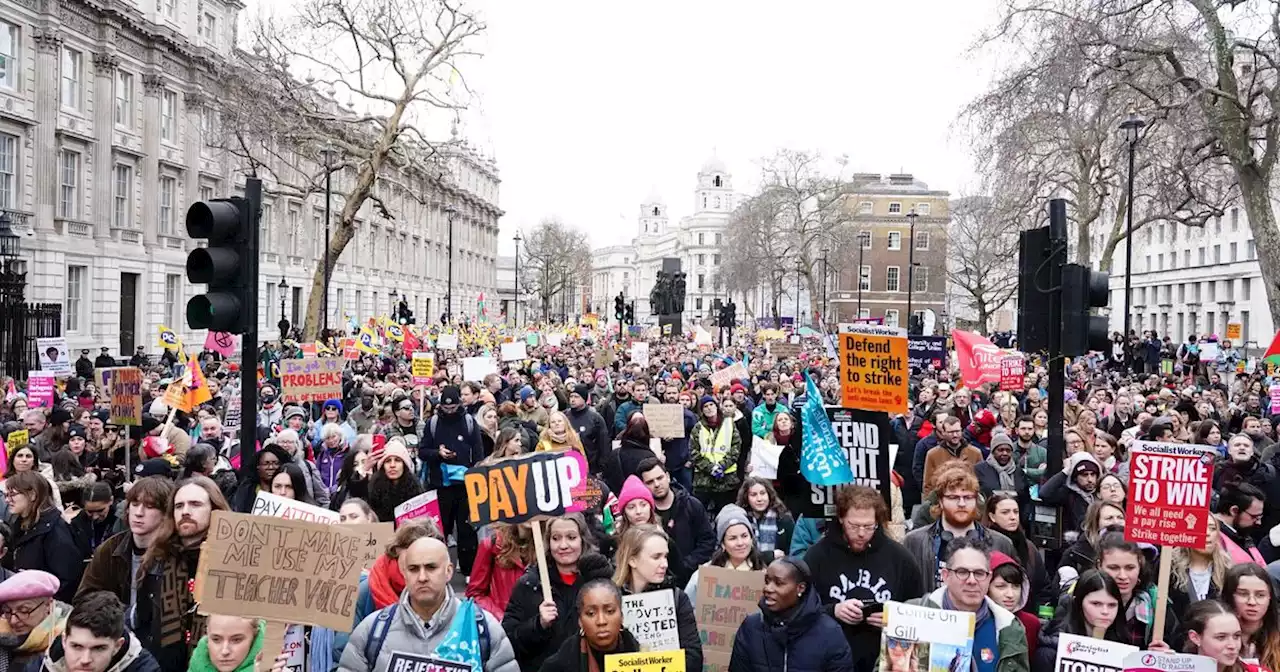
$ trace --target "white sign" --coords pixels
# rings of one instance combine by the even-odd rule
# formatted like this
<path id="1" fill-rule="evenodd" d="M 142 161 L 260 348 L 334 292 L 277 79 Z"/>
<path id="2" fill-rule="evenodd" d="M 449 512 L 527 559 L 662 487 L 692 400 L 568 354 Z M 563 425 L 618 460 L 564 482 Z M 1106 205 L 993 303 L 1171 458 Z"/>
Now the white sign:
<path id="1" fill-rule="evenodd" d="M 440 334 L 437 339 L 437 348 L 443 350 L 458 350 L 458 338 L 456 334 Z"/>
<path id="2" fill-rule="evenodd" d="M 501 357 L 503 362 L 514 361 L 518 361 L 527 359 L 527 354 L 526 343 L 523 341 L 515 341 L 501 344 Z M 467 380 L 473 380 L 468 377 Z M 473 379 L 478 381 L 479 379 Z"/>
<path id="3" fill-rule="evenodd" d="M 632 343 L 630 353 L 630 358 L 632 362 L 640 366 L 645 367 L 649 366 L 649 343 L 645 341 L 637 341 Z"/>
<path id="4" fill-rule="evenodd" d="M 545 336 L 547 344 L 551 346 L 558 347 L 562 345 L 564 337 L 564 333 L 550 333 Z"/>
<path id="5" fill-rule="evenodd" d="M 278 496 L 268 492 L 259 491 L 256 496 L 251 514 L 256 515 L 272 516 L 292 520 L 300 520 L 318 523 L 338 523 L 340 519 L 339 513 L 316 506 Z"/>
<path id="6" fill-rule="evenodd" d="M 674 594 L 671 589 L 655 591 L 623 596 L 622 603 L 625 626 L 636 638 L 640 645 L 640 651 L 668 651 L 680 648 Z"/>
<path id="7" fill-rule="evenodd" d="M 1137 647 L 1116 642 L 1077 635 L 1062 633 L 1059 640 L 1055 671 L 1060 672 L 1118 672 L 1123 669 L 1125 658 L 1130 654 L 1138 651 Z"/>
<path id="8" fill-rule="evenodd" d="M 52 373 L 56 376 L 67 376 L 74 373 L 69 355 L 67 342 L 65 337 L 36 338 L 39 355 L 39 360 L 43 371 Z"/>
<path id="9" fill-rule="evenodd" d="M 1218 669 L 1216 661 L 1206 656 L 1187 654 L 1162 653 L 1151 651 L 1138 651 L 1125 657 L 1123 667 L 1126 672 L 1214 672 Z"/>
<path id="10" fill-rule="evenodd" d="M 491 373 L 498 373 L 498 369 L 496 361 L 491 357 L 471 357 L 462 359 L 462 373 L 464 381 L 481 382 L 485 377 Z"/>
<path id="11" fill-rule="evenodd" d="M 305 668 L 305 637 L 304 626 L 292 624 L 286 630 L 283 640 L 282 653 L 289 655 L 284 664 L 285 672 L 303 672 Z"/>
<path id="12" fill-rule="evenodd" d="M 779 460 L 783 447 L 779 445 L 760 437 L 756 437 L 752 440 L 749 462 L 751 475 L 767 479 L 776 479 Z"/>

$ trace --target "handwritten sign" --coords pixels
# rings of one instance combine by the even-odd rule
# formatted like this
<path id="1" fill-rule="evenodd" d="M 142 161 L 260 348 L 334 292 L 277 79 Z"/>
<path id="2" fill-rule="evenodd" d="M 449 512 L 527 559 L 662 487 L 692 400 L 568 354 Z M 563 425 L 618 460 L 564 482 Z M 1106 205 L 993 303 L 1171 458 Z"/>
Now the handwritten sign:
<path id="1" fill-rule="evenodd" d="M 1021 355 L 1012 355 L 1001 358 L 1000 389 L 1008 391 L 1019 391 L 1023 389 L 1025 377 L 1025 361 Z"/>
<path id="2" fill-rule="evenodd" d="M 34 371 L 29 373 L 27 386 L 28 404 L 32 408 L 49 408 L 53 406 L 56 382 L 54 374 L 42 371 Z"/>
<path id="3" fill-rule="evenodd" d="M 631 362 L 642 367 L 648 367 L 650 362 L 649 343 L 646 341 L 636 341 L 631 344 L 629 355 Z"/>
<path id="4" fill-rule="evenodd" d="M 431 383 L 435 367 L 434 355 L 429 352 L 419 351 L 413 353 L 412 360 L 412 368 L 413 384 L 416 386 L 425 386 Z"/>
<path id="5" fill-rule="evenodd" d="M 786 359 L 797 358 L 801 355 L 802 347 L 800 343 L 792 343 L 784 341 L 773 341 L 768 345 L 769 353 L 778 360 L 781 361 Z"/>
<path id="6" fill-rule="evenodd" d="M 1242 339 L 1242 323 L 1232 322 L 1233 323 L 1228 323 L 1226 331 L 1226 339 L 1236 344 Z"/>
<path id="7" fill-rule="evenodd" d="M 842 401 L 843 407 L 892 413 L 906 413 L 908 404 L 908 386 L 909 380 L 907 338 L 901 329 L 866 325 L 854 325 L 853 332 L 838 334 Z"/>
<path id="8" fill-rule="evenodd" d="M 947 660 L 949 669 L 964 670 L 971 667 L 975 617 L 974 613 L 931 608 L 892 601 L 887 601 L 884 607 L 884 626 L 882 636 L 881 660 L 887 669 L 917 669 L 910 661 L 924 660 L 923 669 L 930 669 L 929 660 Z"/>
<path id="9" fill-rule="evenodd" d="M 437 348 L 443 350 L 458 350 L 458 338 L 456 334 L 440 334 L 437 340 Z"/>
<path id="10" fill-rule="evenodd" d="M 1057 650 L 1056 672 L 1120 672 L 1124 666 L 1124 659 L 1130 654 L 1139 651 L 1137 647 L 1107 640 L 1065 633 L 1061 633 Z"/>
<path id="11" fill-rule="evenodd" d="M 464 482 L 469 510 L 469 520 L 478 526 L 496 522 L 519 523 L 536 518 L 553 517 L 577 510 L 582 506 L 574 502 L 573 491 L 587 482 L 587 470 L 583 467 L 585 460 L 581 454 L 574 451 L 561 452 L 543 452 L 500 461 L 487 465 L 473 467 L 465 473 Z"/>
<path id="12" fill-rule="evenodd" d="M 704 672 L 727 672 L 737 630 L 749 615 L 758 612 L 764 581 L 764 574 L 760 572 L 740 572 L 727 568 L 705 565 L 698 569 L 698 578 L 695 616 L 703 646 Z"/>
<path id="13" fill-rule="evenodd" d="M 1209 446 L 1136 441 L 1131 446 L 1129 493 L 1129 504 L 1126 515 L 1125 539 L 1135 542 L 1156 544 L 1162 546 L 1201 549 L 1205 548 L 1215 450 Z"/>
<path id="14" fill-rule="evenodd" d="M 201 551 L 194 592 L 202 614 L 229 614 L 325 627 L 343 633 L 351 630 L 360 574 L 382 553 L 394 534 L 391 523 L 338 525 L 214 511 L 207 540 Z"/>
<path id="15" fill-rule="evenodd" d="M 668 404 L 646 403 L 643 407 L 642 414 L 648 424 L 652 436 L 663 438 L 681 438 L 685 437 L 684 407 L 679 404 Z"/>
<path id="16" fill-rule="evenodd" d="M 735 382 L 749 377 L 748 371 L 745 365 L 741 362 L 736 362 L 730 366 L 715 372 L 711 375 L 711 383 L 718 389 L 729 387 Z"/>
<path id="17" fill-rule="evenodd" d="M 627 654 L 613 654 L 605 656 L 605 672 L 686 672 L 686 658 L 683 649 L 660 651 L 649 651 L 641 653 Z"/>
<path id="18" fill-rule="evenodd" d="M 429 490 L 407 500 L 394 508 L 395 523 L 398 528 L 403 522 L 423 517 L 429 517 L 434 521 L 437 530 L 445 530 L 442 521 L 436 490 Z"/>
<path id="19" fill-rule="evenodd" d="M 658 590 L 636 594 L 624 595 L 622 600 L 624 626 L 637 638 L 642 651 L 662 651 L 680 648 L 674 593 L 670 590 Z"/>
<path id="20" fill-rule="evenodd" d="M 28 445 L 29 445 L 29 430 L 24 429 L 12 431 L 6 436 L 6 446 L 9 454 L 11 455 L 16 451 Z"/>
<path id="21" fill-rule="evenodd" d="M 142 414 L 143 374 L 138 367 L 112 368 L 110 396 L 111 400 L 109 423 L 117 425 L 137 426 L 141 424 Z"/>
<path id="22" fill-rule="evenodd" d="M 269 516 L 291 520 L 301 520 L 311 522 L 334 524 L 340 521 L 340 517 L 337 512 L 283 497 L 267 492 L 259 491 L 256 495 L 252 510 L 253 515 Z"/>
<path id="23" fill-rule="evenodd" d="M 281 360 L 282 401 L 286 403 L 315 401 L 320 402 L 341 397 L 344 360 L 332 358 L 306 358 Z"/>

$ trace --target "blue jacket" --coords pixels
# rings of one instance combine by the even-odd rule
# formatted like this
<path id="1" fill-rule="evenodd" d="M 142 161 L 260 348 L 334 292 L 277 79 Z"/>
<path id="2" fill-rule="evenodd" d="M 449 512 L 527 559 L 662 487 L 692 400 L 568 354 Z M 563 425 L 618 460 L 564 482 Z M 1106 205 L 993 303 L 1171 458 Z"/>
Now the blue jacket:
<path id="1" fill-rule="evenodd" d="M 770 672 L 778 670 L 789 672 L 853 672 L 854 666 L 851 650 L 839 624 L 820 607 L 816 589 L 810 584 L 801 600 L 789 615 L 776 615 L 768 613 L 762 600 L 759 612 L 748 616 L 737 631 L 729 665 L 729 672 Z"/>

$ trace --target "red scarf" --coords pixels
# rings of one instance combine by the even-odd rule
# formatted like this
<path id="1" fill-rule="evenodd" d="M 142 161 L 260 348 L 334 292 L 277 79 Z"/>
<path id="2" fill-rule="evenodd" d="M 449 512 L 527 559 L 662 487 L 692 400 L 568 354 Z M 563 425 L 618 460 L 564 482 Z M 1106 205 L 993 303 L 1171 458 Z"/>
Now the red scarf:
<path id="1" fill-rule="evenodd" d="M 788 446 L 792 431 L 790 430 L 783 432 L 775 427 L 773 431 L 774 443 L 779 446 Z"/>
<path id="2" fill-rule="evenodd" d="M 369 574 L 368 583 L 376 609 L 381 609 L 397 602 L 406 585 L 405 580 L 398 567 L 398 561 L 385 555 L 380 555 L 375 562 Z"/>

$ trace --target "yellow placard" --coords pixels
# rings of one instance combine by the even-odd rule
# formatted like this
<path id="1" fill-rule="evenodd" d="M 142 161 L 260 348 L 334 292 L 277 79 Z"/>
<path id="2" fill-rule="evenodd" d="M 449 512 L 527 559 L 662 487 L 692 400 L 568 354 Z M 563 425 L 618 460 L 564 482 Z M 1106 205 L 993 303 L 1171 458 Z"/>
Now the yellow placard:
<path id="1" fill-rule="evenodd" d="M 683 649 L 673 650 L 605 655 L 605 672 L 686 672 L 686 661 Z"/>
<path id="2" fill-rule="evenodd" d="M 25 429 L 13 431 L 9 433 L 6 439 L 7 448 L 10 456 L 17 450 L 29 444 L 29 431 Z"/>
<path id="3" fill-rule="evenodd" d="M 1227 323 L 1226 339 L 1235 342 L 1241 340 L 1242 336 L 1242 323 Z"/>
<path id="4" fill-rule="evenodd" d="M 412 373 L 415 385 L 424 385 L 429 383 L 434 373 L 434 356 L 428 352 L 419 351 L 413 353 L 412 360 Z"/>

